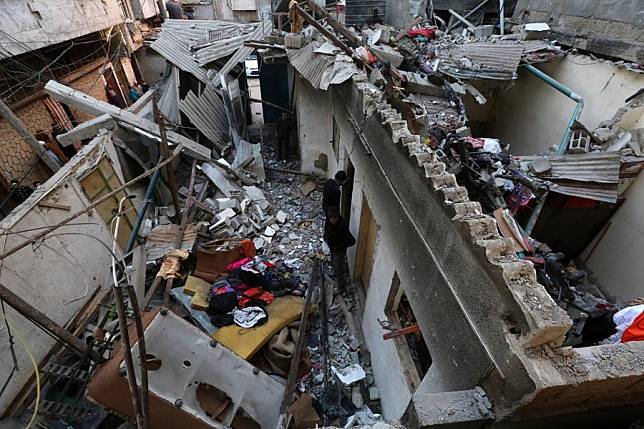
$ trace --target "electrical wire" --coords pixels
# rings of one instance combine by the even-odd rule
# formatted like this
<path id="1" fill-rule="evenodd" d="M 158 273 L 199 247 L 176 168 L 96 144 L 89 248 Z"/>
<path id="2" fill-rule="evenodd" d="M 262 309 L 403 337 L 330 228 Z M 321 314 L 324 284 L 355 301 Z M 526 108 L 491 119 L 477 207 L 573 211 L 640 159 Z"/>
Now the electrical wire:
<path id="1" fill-rule="evenodd" d="M 40 404 L 41 385 L 40 382 L 40 373 L 35 359 L 29 347 L 27 342 L 22 334 L 10 320 L 4 314 L 0 314 L 0 317 L 2 317 L 9 327 L 10 326 L 13 331 L 16 335 L 18 339 L 24 347 L 27 354 L 31 361 L 33 366 L 36 379 L 36 394 L 35 405 L 33 413 L 31 418 L 29 422 L 25 427 L 25 429 L 30 429 L 35 420 L 36 416 L 37 416 Z"/>

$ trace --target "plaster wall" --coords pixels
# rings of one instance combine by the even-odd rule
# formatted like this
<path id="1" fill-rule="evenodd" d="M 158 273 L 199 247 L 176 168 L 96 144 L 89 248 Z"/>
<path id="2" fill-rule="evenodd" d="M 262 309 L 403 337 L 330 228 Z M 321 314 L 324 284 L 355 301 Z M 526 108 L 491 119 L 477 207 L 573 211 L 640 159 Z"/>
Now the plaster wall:
<path id="1" fill-rule="evenodd" d="M 402 416 L 412 396 L 412 392 L 407 384 L 394 342 L 382 340 L 382 328 L 374 321 L 387 319 L 383 313 L 396 267 L 390 262 L 396 259 L 391 253 L 393 248 L 391 240 L 395 240 L 384 224 L 384 228 L 379 228 L 374 255 L 373 269 L 365 306 L 365 312 L 362 316 L 363 323 L 362 328 L 371 357 L 374 378 L 382 399 L 383 413 L 386 419 L 396 419 Z M 377 202 L 367 183 L 368 178 L 361 169 L 355 171 L 350 212 L 350 230 L 354 236 L 358 238 L 363 196 L 372 210 Z M 360 143 L 351 124 L 347 120 L 347 114 L 341 98 L 334 97 L 333 107 L 335 120 L 340 130 L 340 152 L 342 162 L 339 168 L 347 169 L 349 157 Z M 347 251 L 350 272 L 354 273 L 356 245 Z M 376 223 L 380 226 L 379 219 L 375 218 Z"/>
<path id="2" fill-rule="evenodd" d="M 111 255 L 108 251 L 112 243 L 112 236 L 108 227 L 96 212 L 89 212 L 51 234 L 39 245 L 26 247 L 1 261 L 0 282 L 60 325 L 66 325 L 88 300 L 98 287 L 109 287 Z M 36 191 L 31 197 L 0 222 L 0 230 L 16 232 L 0 235 L 2 248 L 8 250 L 26 240 L 33 232 L 17 233 L 24 230 L 55 224 L 73 213 L 86 207 L 88 202 L 75 175 L 80 168 L 88 166 L 98 155 L 113 152 L 113 148 L 101 150 L 99 142 L 95 141 L 88 145 Z M 56 341 L 5 304 L 9 321 L 28 342 L 28 346 L 36 361 L 40 362 Z M 18 341 L 15 348 L 20 370 L 16 372 L 0 400 L 0 415 L 2 415 L 16 394 L 33 374 L 33 368 L 24 347 Z M 0 351 L 0 379 L 7 380 L 13 365 L 9 347 L 2 347 Z M 36 205 L 40 199 L 71 206 L 71 211 L 43 207 Z M 7 330 L 3 322 L 0 328 L 0 344 L 8 344 Z M 120 169 L 116 164 L 116 169 L 122 181 Z"/>
<path id="3" fill-rule="evenodd" d="M 372 116 L 364 117 L 360 100 L 353 97 L 350 84 L 333 90 L 340 103 L 346 104 L 343 131 L 347 131 L 341 141 L 355 169 L 350 228 L 357 237 L 362 197 L 366 198 L 379 229 L 370 284 L 366 292 L 366 303 L 362 327 L 371 356 L 376 383 L 380 390 L 386 418 L 399 418 L 413 395 L 406 384 L 394 344 L 383 340 L 378 318 L 383 319 L 385 305 L 394 273 L 398 274 L 403 289 L 411 304 L 432 357 L 432 365 L 415 394 L 423 394 L 467 389 L 481 383 L 486 377 L 491 385 L 497 382 L 496 370 L 513 375 L 513 386 L 506 386 L 507 394 L 517 396 L 531 388 L 519 363 L 510 351 L 502 333 L 506 331 L 502 315 L 510 316 L 521 326 L 521 314 L 489 281 L 477 255 L 471 252 L 471 245 L 464 242 L 443 209 L 443 203 L 433 195 L 422 172 L 411 164 L 403 148 L 394 144 L 379 120 Z M 373 152 L 368 153 L 356 136 L 346 118 L 351 115 L 358 122 Z M 351 249 L 348 256 L 352 267 L 355 249 Z M 336 118 L 343 114 L 335 107 Z"/>
<path id="4" fill-rule="evenodd" d="M 599 244 L 594 241 L 590 245 L 588 251 L 593 248 L 589 258 L 586 262 L 593 273 L 598 279 L 604 290 L 620 302 L 625 303 L 632 299 L 643 296 L 644 292 L 642 281 L 644 277 L 644 267 L 641 261 L 644 254 L 644 204 L 644 174 L 640 174 L 638 178 L 627 191 L 625 195 L 626 200 L 611 219 L 608 228 L 605 233 L 598 236 Z"/>
<path id="5" fill-rule="evenodd" d="M 531 155 L 547 150 L 549 146 L 559 144 L 567 126 L 575 106 L 574 102 L 527 71 L 519 67 L 519 76 L 514 86 L 507 90 L 499 90 L 493 100 L 494 108 L 490 112 L 491 134 L 510 144 L 512 153 L 516 155 Z M 537 65 L 539 69 L 568 87 L 583 97 L 585 105 L 580 120 L 590 130 L 596 128 L 602 120 L 610 119 L 624 104 L 624 100 L 641 88 L 644 83 L 644 75 L 616 67 L 613 63 L 595 60 L 585 55 L 569 55 L 563 59 L 549 63 Z"/>
<path id="6" fill-rule="evenodd" d="M 298 77 L 295 86 L 297 113 L 297 123 L 301 165 L 301 171 L 309 173 L 314 173 L 321 177 L 332 177 L 332 173 L 337 170 L 337 162 L 331 142 L 333 136 L 331 95 L 329 91 L 316 90 L 306 81 Z M 327 169 L 321 169 L 325 155 L 327 160 Z"/>
<path id="7" fill-rule="evenodd" d="M 58 0 L 54 1 L 42 0 L 27 1 L 21 0 L 6 0 L 0 8 L 0 29 L 3 34 L 0 38 L 0 45 L 4 55 L 13 56 L 72 39 L 101 30 L 120 23 L 124 21 L 121 10 L 116 0 L 91 1 L 73 0 Z"/>

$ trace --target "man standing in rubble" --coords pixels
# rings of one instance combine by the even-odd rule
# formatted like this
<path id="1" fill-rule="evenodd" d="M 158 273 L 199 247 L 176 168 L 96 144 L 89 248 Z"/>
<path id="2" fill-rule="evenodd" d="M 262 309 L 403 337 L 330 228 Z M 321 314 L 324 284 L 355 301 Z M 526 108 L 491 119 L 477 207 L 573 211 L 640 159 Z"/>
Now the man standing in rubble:
<path id="1" fill-rule="evenodd" d="M 335 175 L 334 179 L 327 180 L 323 185 L 323 192 L 322 207 L 325 214 L 330 207 L 340 207 L 341 203 L 341 187 L 347 182 L 348 178 L 347 173 L 340 169 Z"/>
<path id="2" fill-rule="evenodd" d="M 335 206 L 330 206 L 326 213 L 326 219 L 323 238 L 329 247 L 331 252 L 331 258 L 337 286 L 339 291 L 342 292 L 346 285 L 346 279 L 348 272 L 348 268 L 346 260 L 346 250 L 357 242 L 349 230 L 349 226 L 341 216 L 339 207 Z"/>

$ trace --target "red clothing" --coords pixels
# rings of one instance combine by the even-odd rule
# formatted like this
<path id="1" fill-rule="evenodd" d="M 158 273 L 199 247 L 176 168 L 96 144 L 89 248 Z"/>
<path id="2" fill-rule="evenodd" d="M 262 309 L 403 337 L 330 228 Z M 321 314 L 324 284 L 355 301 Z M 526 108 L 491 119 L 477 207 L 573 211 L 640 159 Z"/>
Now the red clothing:
<path id="1" fill-rule="evenodd" d="M 635 318 L 631 325 L 625 330 L 621 338 L 622 343 L 633 341 L 644 341 L 644 311 L 639 316 Z"/>

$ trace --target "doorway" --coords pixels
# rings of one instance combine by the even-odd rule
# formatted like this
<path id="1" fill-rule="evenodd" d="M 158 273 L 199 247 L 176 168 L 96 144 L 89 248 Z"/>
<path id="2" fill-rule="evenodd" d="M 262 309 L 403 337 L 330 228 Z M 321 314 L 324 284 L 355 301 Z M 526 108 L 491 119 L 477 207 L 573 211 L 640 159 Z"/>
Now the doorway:
<path id="1" fill-rule="evenodd" d="M 367 201 L 363 196 L 356 255 L 354 275 L 355 279 L 361 283 L 365 293 L 369 287 L 372 269 L 378 232 L 378 228 Z"/>

